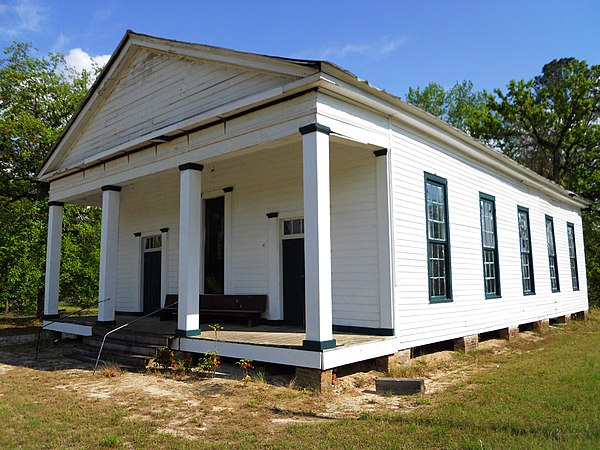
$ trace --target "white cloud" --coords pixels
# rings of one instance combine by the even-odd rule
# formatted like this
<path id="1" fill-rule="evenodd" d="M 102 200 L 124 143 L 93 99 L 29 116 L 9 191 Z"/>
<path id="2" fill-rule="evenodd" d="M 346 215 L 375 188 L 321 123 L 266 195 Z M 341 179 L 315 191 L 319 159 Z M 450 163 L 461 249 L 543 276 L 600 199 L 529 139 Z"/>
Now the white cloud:
<path id="1" fill-rule="evenodd" d="M 102 68 L 107 63 L 111 55 L 104 55 L 92 56 L 80 48 L 69 49 L 69 51 L 65 56 L 66 66 L 80 73 L 84 70 L 86 70 L 93 73 L 95 66 Z"/>
<path id="2" fill-rule="evenodd" d="M 327 47 L 314 51 L 304 51 L 296 55 L 297 58 L 306 58 L 322 60 L 342 60 L 353 55 L 360 56 L 367 56 L 374 59 L 383 57 L 393 52 L 408 41 L 408 37 L 382 38 L 374 41 L 365 43 L 349 43 L 342 45 L 335 45 Z"/>
<path id="3" fill-rule="evenodd" d="M 36 0 L 16 0 L 10 3 L 0 3 L 0 33 L 12 37 L 17 36 L 25 32 L 39 32 L 47 19 L 47 8 L 41 5 Z"/>

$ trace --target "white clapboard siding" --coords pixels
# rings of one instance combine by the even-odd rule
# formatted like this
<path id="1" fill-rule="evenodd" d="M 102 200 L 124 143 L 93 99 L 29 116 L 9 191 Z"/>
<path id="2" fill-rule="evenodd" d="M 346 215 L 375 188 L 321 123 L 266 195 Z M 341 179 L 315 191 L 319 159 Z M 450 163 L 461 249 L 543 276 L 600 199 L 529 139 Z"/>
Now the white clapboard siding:
<path id="1" fill-rule="evenodd" d="M 202 176 L 203 192 L 210 196 L 220 196 L 224 187 L 232 186 L 233 211 L 231 284 L 232 294 L 266 294 L 269 288 L 268 225 L 267 212 L 278 211 L 281 217 L 302 217 L 302 156 L 301 143 L 298 139 L 289 145 L 262 150 L 206 164 Z M 377 249 L 375 163 L 375 158 L 369 149 L 335 143 L 330 148 L 331 174 L 332 284 L 334 324 L 340 325 L 370 327 L 379 328 L 379 286 Z M 177 292 L 179 183 L 179 171 L 171 170 L 126 185 L 121 194 L 121 218 L 119 236 L 118 311 L 136 311 L 140 308 L 135 267 L 141 257 L 135 231 L 147 234 L 159 233 L 160 228 L 169 228 L 167 293 Z"/>
<path id="2" fill-rule="evenodd" d="M 103 93 L 105 98 L 88 120 L 87 125 L 78 137 L 75 145 L 76 151 L 71 152 L 64 157 L 60 165 L 68 166 L 81 160 L 146 134 L 152 131 L 213 108 L 267 89 L 283 85 L 292 80 L 291 76 L 276 75 L 196 60 L 175 56 L 155 50 L 141 49 L 135 56 L 110 92 Z"/>
<path id="3" fill-rule="evenodd" d="M 581 219 L 578 211 L 549 200 L 543 195 L 463 158 L 436 143 L 428 141 L 397 125 L 393 128 L 392 173 L 394 212 L 396 332 L 404 348 L 483 332 L 587 309 L 587 292 L 584 273 L 579 275 L 581 291 L 572 292 L 566 232 L 566 221 L 575 223 L 578 259 L 583 268 Z M 447 179 L 450 235 L 453 302 L 430 304 L 428 296 L 427 254 L 425 220 L 424 172 L 432 173 Z M 502 298 L 486 299 L 484 293 L 479 204 L 480 191 L 496 198 L 497 234 Z M 536 295 L 523 296 L 517 221 L 517 205 L 529 208 Z M 551 293 L 545 232 L 545 214 L 553 216 L 560 278 L 561 293 Z"/>

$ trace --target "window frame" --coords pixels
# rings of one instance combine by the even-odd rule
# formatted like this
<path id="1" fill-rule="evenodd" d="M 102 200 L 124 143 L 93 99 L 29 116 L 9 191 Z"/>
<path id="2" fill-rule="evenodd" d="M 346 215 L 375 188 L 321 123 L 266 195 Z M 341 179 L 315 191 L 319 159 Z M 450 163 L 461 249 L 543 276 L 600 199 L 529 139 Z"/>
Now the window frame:
<path id="1" fill-rule="evenodd" d="M 571 278 L 573 291 L 580 291 L 580 286 L 578 272 L 577 255 L 576 246 L 575 231 L 575 227 L 573 223 L 567 221 L 567 235 L 568 245 L 569 257 L 571 272 Z M 571 255 L 571 247 L 573 251 L 573 255 Z M 571 235 L 572 237 L 572 247 L 571 244 Z"/>
<path id="2" fill-rule="evenodd" d="M 501 298 L 500 266 L 499 262 L 498 239 L 495 196 L 490 195 L 479 191 L 480 228 L 481 234 L 482 257 L 484 289 L 484 294 L 486 299 Z M 494 239 L 494 247 L 485 246 L 483 218 L 483 202 L 489 202 L 492 206 L 492 216 Z M 494 256 L 494 276 L 495 293 L 487 293 L 486 268 L 486 251 L 492 251 Z"/>
<path id="3" fill-rule="evenodd" d="M 546 245 L 547 243 L 548 258 L 550 281 L 550 285 L 552 293 L 560 292 L 560 283 L 558 265 L 557 255 L 556 248 L 556 243 L 553 217 L 545 214 Z M 551 225 L 551 231 L 553 250 L 553 255 L 550 254 L 550 248 L 548 240 L 548 223 L 552 224 Z M 552 263 L 554 264 L 555 272 L 556 283 L 556 287 L 552 287 Z"/>
<path id="4" fill-rule="evenodd" d="M 451 260 L 449 219 L 448 196 L 448 184 L 446 179 L 424 171 L 424 193 L 425 215 L 425 225 L 427 252 L 427 278 L 428 294 L 430 303 L 444 303 L 453 301 L 452 292 L 452 283 Z M 444 219 L 445 240 L 430 239 L 429 232 L 428 198 L 427 191 L 428 184 L 435 185 L 442 187 L 444 203 Z M 440 244 L 444 245 L 445 259 L 444 263 L 445 277 L 445 296 L 433 295 L 431 280 L 432 275 L 431 262 L 432 257 L 430 248 L 432 243 Z"/>
<path id="5" fill-rule="evenodd" d="M 522 277 L 523 295 L 535 295 L 535 281 L 533 259 L 533 255 L 529 214 L 529 208 L 517 205 L 518 219 L 518 235 L 520 254 L 520 261 Z M 529 252 L 524 254 L 521 243 L 521 214 L 526 214 L 527 237 L 529 244 Z M 523 255 L 527 255 L 528 259 L 530 280 L 531 289 L 527 292 L 525 285 L 525 272 L 523 262 Z"/>

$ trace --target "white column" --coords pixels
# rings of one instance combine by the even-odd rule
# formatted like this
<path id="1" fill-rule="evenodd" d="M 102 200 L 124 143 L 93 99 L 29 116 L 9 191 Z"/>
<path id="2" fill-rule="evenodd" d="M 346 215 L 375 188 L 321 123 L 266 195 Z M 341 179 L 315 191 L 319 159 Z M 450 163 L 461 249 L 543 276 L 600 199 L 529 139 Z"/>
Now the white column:
<path id="1" fill-rule="evenodd" d="M 269 279 L 268 302 L 266 316 L 267 320 L 274 321 L 279 321 L 283 320 L 283 309 L 281 280 L 282 274 L 281 267 L 281 239 L 279 231 L 278 212 L 271 212 L 266 214 L 268 221 L 268 257 Z"/>
<path id="2" fill-rule="evenodd" d="M 199 164 L 189 163 L 179 166 L 180 174 L 180 213 L 179 236 L 179 280 L 178 327 L 176 332 L 178 336 L 194 336 L 200 334 L 199 319 L 199 296 L 202 283 L 200 277 L 204 277 L 201 253 L 201 246 L 203 229 L 201 195 L 201 173 L 203 166 Z"/>
<path id="3" fill-rule="evenodd" d="M 388 156 L 388 149 L 381 149 L 373 152 L 376 157 L 377 212 L 378 234 L 379 285 L 380 307 L 380 328 L 384 329 L 389 332 L 387 334 L 393 335 L 394 321 L 393 323 L 394 305 L 392 290 L 392 262 L 390 208 Z"/>
<path id="4" fill-rule="evenodd" d="M 46 268 L 45 279 L 44 318 L 52 320 L 59 318 L 58 311 L 60 268 L 61 246 L 64 203 L 52 201 L 49 204 L 49 212 L 47 242 Z"/>
<path id="5" fill-rule="evenodd" d="M 168 264 L 168 236 L 169 228 L 160 228 L 161 236 L 161 277 L 160 300 L 160 304 L 163 308 L 167 292 L 167 286 Z"/>
<path id="6" fill-rule="evenodd" d="M 100 263 L 99 292 L 98 317 L 98 322 L 104 324 L 115 324 L 115 319 L 117 276 L 118 248 L 119 211 L 121 187 L 108 185 L 102 187 L 102 219 L 101 240 Z"/>
<path id="7" fill-rule="evenodd" d="M 336 344 L 332 334 L 332 299 L 331 274 L 330 194 L 329 155 L 329 138 L 330 128 L 317 124 L 313 124 L 300 128 L 300 132 L 303 136 L 303 165 L 305 276 L 306 310 L 306 339 L 303 343 L 304 347 L 311 350 L 321 350 L 335 347 Z"/>

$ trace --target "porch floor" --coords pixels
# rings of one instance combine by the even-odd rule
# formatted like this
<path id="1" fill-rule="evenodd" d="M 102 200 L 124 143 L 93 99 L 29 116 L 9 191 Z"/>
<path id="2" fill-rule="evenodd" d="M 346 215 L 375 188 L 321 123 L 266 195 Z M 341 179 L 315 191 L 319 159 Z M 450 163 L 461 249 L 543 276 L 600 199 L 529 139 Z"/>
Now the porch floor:
<path id="1" fill-rule="evenodd" d="M 303 327 L 261 325 L 253 327 L 247 327 L 241 324 L 221 322 L 223 329 L 218 331 L 218 340 L 222 342 L 239 343 L 266 346 L 292 348 L 302 348 L 302 343 L 306 336 Z M 158 317 L 148 317 L 132 323 L 124 331 L 156 335 L 175 336 L 177 320 L 160 321 Z M 371 335 L 347 333 L 338 333 L 334 332 L 333 337 L 336 341 L 338 347 L 356 345 L 376 341 L 381 341 L 389 338 L 376 335 Z M 81 316 L 61 319 L 57 322 L 84 325 L 94 327 L 97 320 L 97 316 Z M 210 329 L 210 324 L 201 324 L 201 335 L 187 338 L 214 341 L 216 337 L 214 331 Z M 139 318 L 133 316 L 117 314 L 115 328 Z"/>

